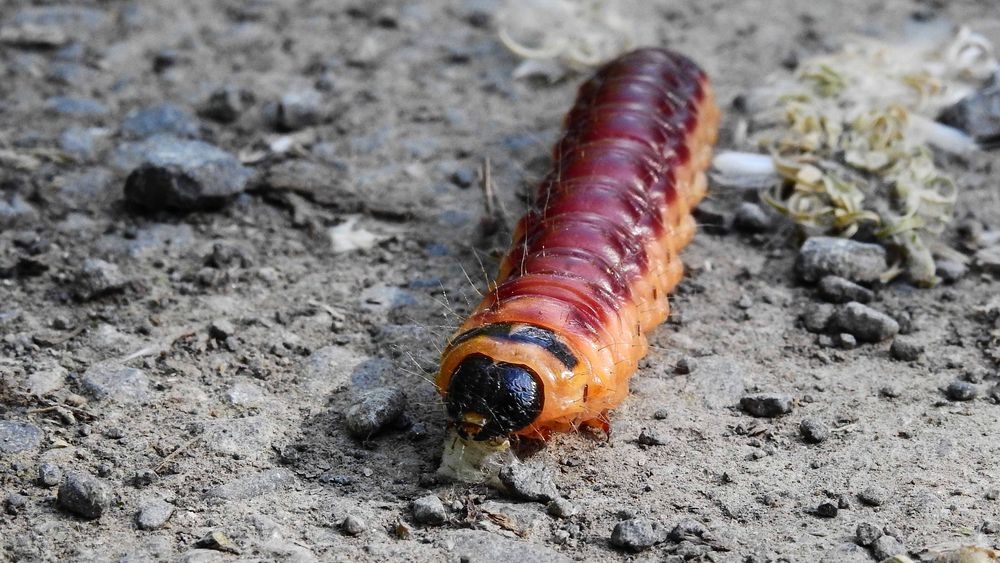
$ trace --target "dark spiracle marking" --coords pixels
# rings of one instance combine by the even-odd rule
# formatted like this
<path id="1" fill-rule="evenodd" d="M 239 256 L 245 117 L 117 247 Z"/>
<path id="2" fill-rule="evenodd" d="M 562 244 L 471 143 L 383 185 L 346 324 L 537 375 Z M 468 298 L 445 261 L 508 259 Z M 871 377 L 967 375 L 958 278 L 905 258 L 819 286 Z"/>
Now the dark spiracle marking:
<path id="1" fill-rule="evenodd" d="M 544 401 L 544 393 L 537 375 L 525 366 L 496 361 L 482 354 L 473 354 L 463 359 L 453 373 L 446 396 L 447 412 L 457 431 L 464 438 L 483 441 L 504 436 L 528 426 L 541 413 Z M 482 425 L 477 427 L 470 426 L 466 417 L 471 413 L 482 416 Z"/>
<path id="2" fill-rule="evenodd" d="M 451 341 L 450 346 L 454 346 L 478 336 L 490 336 L 511 341 L 538 345 L 556 357 L 567 369 L 572 370 L 577 366 L 578 360 L 572 352 L 553 332 L 543 328 L 529 325 L 515 325 L 511 323 L 495 323 L 478 327 L 468 331 L 456 337 Z"/>

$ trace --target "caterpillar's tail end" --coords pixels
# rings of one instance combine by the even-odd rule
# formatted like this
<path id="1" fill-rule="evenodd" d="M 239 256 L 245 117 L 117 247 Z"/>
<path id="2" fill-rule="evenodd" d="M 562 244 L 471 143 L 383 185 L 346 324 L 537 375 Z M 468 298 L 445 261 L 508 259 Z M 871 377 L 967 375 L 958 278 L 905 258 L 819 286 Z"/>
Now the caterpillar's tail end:
<path id="1" fill-rule="evenodd" d="M 486 441 L 504 437 L 528 426 L 538 417 L 542 410 L 544 395 L 542 385 L 537 375 L 527 367 L 495 360 L 484 355 L 474 354 L 464 359 L 453 372 L 445 398 L 449 419 L 459 436 L 467 440 Z"/>

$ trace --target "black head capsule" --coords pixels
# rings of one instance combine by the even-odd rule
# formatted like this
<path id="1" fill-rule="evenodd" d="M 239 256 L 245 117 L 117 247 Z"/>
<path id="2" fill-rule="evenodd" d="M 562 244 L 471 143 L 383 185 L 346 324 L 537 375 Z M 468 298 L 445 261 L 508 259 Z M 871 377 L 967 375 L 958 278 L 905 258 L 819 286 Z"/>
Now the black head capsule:
<path id="1" fill-rule="evenodd" d="M 544 395 L 541 382 L 536 374 L 525 366 L 497 361 L 482 354 L 474 354 L 465 358 L 453 372 L 445 399 L 449 418 L 455 425 L 459 434 L 464 438 L 482 441 L 505 436 L 528 426 L 542 411 Z"/>

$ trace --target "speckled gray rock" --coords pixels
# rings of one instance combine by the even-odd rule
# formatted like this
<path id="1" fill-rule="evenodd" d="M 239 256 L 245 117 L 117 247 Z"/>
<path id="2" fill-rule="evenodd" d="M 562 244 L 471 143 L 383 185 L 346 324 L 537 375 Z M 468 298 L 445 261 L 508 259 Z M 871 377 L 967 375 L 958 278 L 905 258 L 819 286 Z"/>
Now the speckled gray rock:
<path id="1" fill-rule="evenodd" d="M 814 303 L 807 306 L 807 308 L 800 317 L 803 325 L 809 332 L 818 333 L 825 332 L 836 311 L 835 307 L 831 305 L 823 303 Z"/>
<path id="2" fill-rule="evenodd" d="M 442 524 L 447 520 L 447 512 L 442 502 L 437 496 L 432 494 L 417 499 L 412 503 L 411 508 L 414 520 L 418 524 L 430 525 L 434 526 Z"/>
<path id="3" fill-rule="evenodd" d="M 893 341 L 890 347 L 890 354 L 893 359 L 901 361 L 913 361 L 918 359 L 924 352 L 924 346 L 920 344 L 911 338 L 903 336 L 897 336 Z"/>
<path id="4" fill-rule="evenodd" d="M 5 454 L 12 454 L 35 449 L 39 446 L 44 434 L 42 430 L 33 424 L 18 421 L 6 420 L 0 420 L 0 453 Z"/>
<path id="5" fill-rule="evenodd" d="M 668 532 L 659 524 L 647 518 L 634 518 L 618 522 L 611 533 L 611 544 L 617 547 L 628 551 L 637 552 L 647 549 L 658 543 L 665 541 Z"/>
<path id="6" fill-rule="evenodd" d="M 98 519 L 109 508 L 112 500 L 110 491 L 104 483 L 91 475 L 80 472 L 70 473 L 59 488 L 57 498 L 57 505 L 62 509 L 86 519 Z"/>
<path id="7" fill-rule="evenodd" d="M 975 385 L 966 381 L 956 380 L 950 383 L 945 389 L 945 394 L 947 398 L 953 401 L 969 401 L 975 399 L 978 394 L 978 390 Z"/>
<path id="8" fill-rule="evenodd" d="M 831 276 L 824 276 L 820 281 L 818 286 L 821 294 L 825 299 L 833 303 L 844 303 L 852 301 L 863 303 L 869 303 L 874 297 L 874 293 L 870 290 L 847 279 L 837 276 L 829 275 Z"/>
<path id="9" fill-rule="evenodd" d="M 862 243 L 848 239 L 833 237 L 812 237 L 807 239 L 800 249 L 796 264 L 796 269 L 801 279 L 808 282 L 815 282 L 827 275 L 834 275 L 856 282 L 872 282 L 878 280 L 880 275 L 887 270 L 886 254 L 885 249 L 879 245 Z"/>
<path id="10" fill-rule="evenodd" d="M 578 511 L 577 507 L 570 501 L 562 497 L 558 497 L 549 502 L 546 508 L 547 513 L 552 516 L 559 518 L 568 518 L 576 514 Z"/>
<path id="11" fill-rule="evenodd" d="M 136 368 L 126 367 L 112 362 L 96 364 L 87 369 L 82 378 L 83 388 L 99 400 L 109 400 L 121 403 L 137 403 L 148 399 L 150 383 L 144 371 Z"/>
<path id="12" fill-rule="evenodd" d="M 146 530 L 156 530 L 162 528 L 167 522 L 174 512 L 174 506 L 162 499 L 155 499 L 140 506 L 135 521 L 139 529 Z"/>
<path id="13" fill-rule="evenodd" d="M 340 525 L 340 527 L 344 534 L 351 536 L 356 536 L 364 533 L 367 529 L 367 525 L 363 519 L 356 515 L 351 514 L 347 516 Z"/>
<path id="14" fill-rule="evenodd" d="M 130 173 L 125 184 L 125 196 L 127 201 L 144 208 L 154 210 L 170 209 L 183 211 L 216 208 L 244 190 L 252 174 L 251 170 L 243 166 L 236 157 L 217 147 L 200 141 L 184 140 L 165 135 L 157 135 L 124 151 L 135 152 L 141 157 L 141 164 Z"/>
<path id="15" fill-rule="evenodd" d="M 686 540 L 692 541 L 708 537 L 709 533 L 708 529 L 702 523 L 692 519 L 686 518 L 677 523 L 670 531 L 667 536 L 668 540 L 678 543 Z"/>
<path id="16" fill-rule="evenodd" d="M 870 486 L 858 493 L 859 500 L 864 504 L 870 506 L 879 506 L 885 503 L 889 499 L 889 494 L 887 490 L 878 486 Z"/>
<path id="17" fill-rule="evenodd" d="M 968 271 L 967 266 L 960 262 L 952 260 L 938 260 L 935 265 L 936 267 L 936 275 L 940 277 L 944 282 L 951 283 L 956 282 L 966 275 Z"/>
<path id="18" fill-rule="evenodd" d="M 900 542 L 895 537 L 888 535 L 882 535 L 872 543 L 871 550 L 877 561 L 882 561 L 898 554 L 904 554 L 906 550 Z"/>
<path id="19" fill-rule="evenodd" d="M 647 428 L 643 428 L 636 440 L 637 443 L 648 446 L 661 446 L 669 443 L 666 438 L 654 430 Z"/>
<path id="20" fill-rule="evenodd" d="M 6 494 L 3 504 L 5 512 L 11 515 L 15 515 L 21 512 L 21 510 L 28 504 L 28 498 L 24 495 L 14 492 L 10 492 Z"/>
<path id="21" fill-rule="evenodd" d="M 50 462 L 44 462 L 38 466 L 38 483 L 45 487 L 53 487 L 59 485 L 63 479 L 63 473 L 61 469 L 57 464 Z"/>
<path id="22" fill-rule="evenodd" d="M 890 338 L 899 332 L 899 325 L 897 321 L 888 315 L 858 302 L 851 302 L 839 307 L 830 321 L 831 327 L 838 331 L 845 332 L 854 336 L 861 342 L 879 342 Z"/>
<path id="23" fill-rule="evenodd" d="M 830 431 L 828 427 L 820 421 L 812 418 L 806 418 L 801 421 L 799 427 L 801 433 L 805 441 L 814 444 L 823 442 L 828 439 L 830 435 Z"/>
<path id="24" fill-rule="evenodd" d="M 529 501 L 540 502 L 547 502 L 559 497 L 550 469 L 543 464 L 533 462 L 505 466 L 499 473 L 499 478 L 510 494 L 516 498 Z"/>
<path id="25" fill-rule="evenodd" d="M 789 395 L 781 394 L 762 393 L 743 397 L 740 401 L 740 407 L 747 413 L 755 417 L 771 418 L 792 412 L 792 400 Z"/>
<path id="26" fill-rule="evenodd" d="M 286 469 L 272 469 L 240 477 L 210 489 L 206 493 L 206 497 L 225 500 L 243 500 L 257 497 L 284 489 L 294 482 L 294 474 Z"/>
<path id="27" fill-rule="evenodd" d="M 863 546 L 869 546 L 877 540 L 882 535 L 882 531 L 877 527 L 867 522 L 863 522 L 858 525 L 855 532 L 855 536 L 858 543 Z"/>
<path id="28" fill-rule="evenodd" d="M 92 300 L 122 290 L 128 285 L 129 280 L 121 271 L 117 265 L 99 259 L 89 258 L 83 264 L 75 279 L 73 288 L 78 298 L 82 300 Z"/>
<path id="29" fill-rule="evenodd" d="M 142 139 L 161 134 L 168 134 L 180 137 L 198 137 L 199 129 L 197 121 L 188 112 L 173 104 L 165 103 L 154 106 L 133 111 L 126 118 L 122 124 L 122 133 L 128 137 Z"/>
<path id="30" fill-rule="evenodd" d="M 282 96 L 275 109 L 275 121 L 278 128 L 286 130 L 295 130 L 314 125 L 324 116 L 322 107 L 323 97 L 318 91 L 312 90 L 299 91 L 289 92 Z"/>
<path id="31" fill-rule="evenodd" d="M 370 390 L 363 395 L 361 399 L 348 409 L 345 422 L 349 433 L 358 439 L 367 439 L 383 429 L 403 414 L 407 401 L 405 395 L 401 389 L 384 387 Z"/>

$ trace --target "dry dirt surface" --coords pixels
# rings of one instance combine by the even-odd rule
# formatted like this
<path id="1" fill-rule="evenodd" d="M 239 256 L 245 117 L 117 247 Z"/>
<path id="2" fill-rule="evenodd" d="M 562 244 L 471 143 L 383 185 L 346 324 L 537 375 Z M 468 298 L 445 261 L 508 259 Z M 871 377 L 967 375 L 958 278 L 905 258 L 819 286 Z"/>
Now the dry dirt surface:
<path id="1" fill-rule="evenodd" d="M 480 240 L 483 199 L 475 172 L 485 157 L 492 161 L 494 185 L 511 220 L 524 210 L 524 194 L 546 169 L 548 153 L 580 77 L 553 84 L 510 79 L 519 61 L 496 41 L 494 0 L 406 2 L 252 0 L 46 3 L 7 2 L 0 6 L 0 557 L 12 561 L 282 560 L 383 561 L 868 561 L 902 552 L 923 559 L 942 546 L 994 545 L 1000 532 L 997 379 L 1000 259 L 990 259 L 1000 222 L 996 152 L 939 162 L 961 181 L 958 217 L 944 240 L 983 259 L 938 288 L 920 290 L 901 282 L 875 287 L 869 306 L 894 318 L 901 336 L 873 344 L 809 331 L 828 308 L 815 285 L 799 282 L 794 269 L 799 241 L 789 223 L 770 215 L 749 234 L 731 226 L 738 205 L 755 195 L 714 190 L 699 216 L 704 228 L 683 255 L 690 271 L 674 297 L 674 317 L 652 335 L 653 350 L 633 380 L 631 397 L 613 414 L 611 438 L 559 435 L 530 457 L 551 473 L 559 499 L 549 504 L 435 478 L 445 431 L 443 410 L 431 381 L 440 348 L 494 271 L 499 238 Z M 641 3 L 642 14 L 660 43 L 687 53 L 707 68 L 727 114 L 721 144 L 726 147 L 734 121 L 733 99 L 796 58 L 835 49 L 850 32 L 891 39 L 916 21 L 966 22 L 1000 45 L 1000 15 L 992 1 L 721 1 Z M 349 407 L 374 388 L 405 392 L 402 409 L 381 432 L 358 440 L 346 431 Z M 747 414 L 740 401 L 759 392 L 769 396 L 758 415 Z"/>

